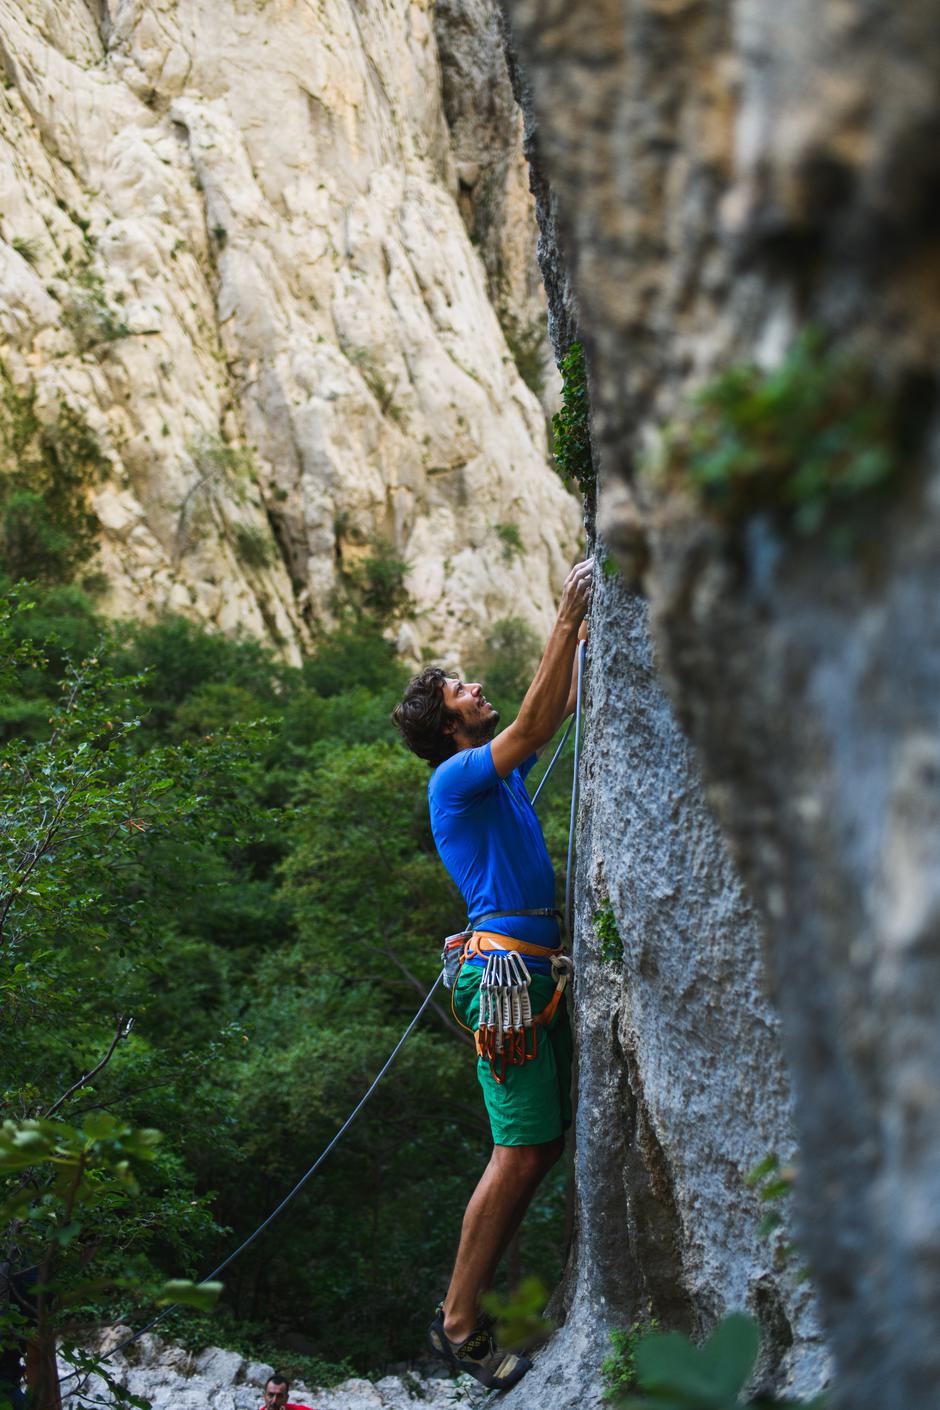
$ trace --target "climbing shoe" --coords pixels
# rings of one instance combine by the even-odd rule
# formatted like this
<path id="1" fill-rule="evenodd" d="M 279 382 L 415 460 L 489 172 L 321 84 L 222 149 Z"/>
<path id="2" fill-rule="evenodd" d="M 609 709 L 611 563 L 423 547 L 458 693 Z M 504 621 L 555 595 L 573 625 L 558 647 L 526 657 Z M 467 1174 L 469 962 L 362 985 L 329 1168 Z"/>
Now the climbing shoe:
<path id="1" fill-rule="evenodd" d="M 428 1337 L 430 1347 L 458 1372 L 464 1372 L 472 1376 L 488 1389 L 505 1391 L 514 1386 L 531 1367 L 531 1359 L 499 1348 L 494 1337 L 492 1319 L 484 1315 L 474 1330 L 462 1341 L 455 1343 L 449 1340 L 444 1331 L 443 1304 L 439 1304 L 429 1328 Z"/>

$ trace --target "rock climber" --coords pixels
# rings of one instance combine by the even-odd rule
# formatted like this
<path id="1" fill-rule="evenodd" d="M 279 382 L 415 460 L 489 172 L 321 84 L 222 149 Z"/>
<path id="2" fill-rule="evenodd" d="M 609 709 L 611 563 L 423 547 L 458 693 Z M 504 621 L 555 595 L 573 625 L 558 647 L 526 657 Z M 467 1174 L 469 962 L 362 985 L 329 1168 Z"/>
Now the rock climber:
<path id="1" fill-rule="evenodd" d="M 492 1156 L 466 1208 L 451 1283 L 429 1329 L 430 1345 L 455 1369 L 468 1372 L 488 1388 L 507 1390 L 531 1367 L 530 1358 L 500 1349 L 479 1303 L 541 1180 L 561 1156 L 570 1119 L 571 1036 L 565 1002 L 559 1003 L 551 956 L 560 949 L 553 871 L 540 825 L 523 781 L 539 754 L 575 707 L 577 642 L 585 635 L 594 559 L 575 564 L 565 582 L 557 615 L 537 671 L 514 721 L 497 736 L 498 710 L 485 697 L 483 686 L 430 666 L 414 678 L 392 716 L 409 747 L 430 764 L 429 799 L 432 831 L 440 858 L 463 895 L 473 933 L 463 950 L 463 960 L 452 994 L 455 1015 L 471 1030 L 478 1028 L 481 985 L 490 956 L 514 955 L 525 960 L 531 1013 L 544 1020 L 498 1054 L 482 1046 L 478 1030 L 478 1073 L 494 1141 Z"/>
<path id="2" fill-rule="evenodd" d="M 275 1371 L 268 1379 L 264 1388 L 264 1402 L 260 1410 L 309 1410 L 309 1407 L 289 1403 L 289 1380 Z"/>

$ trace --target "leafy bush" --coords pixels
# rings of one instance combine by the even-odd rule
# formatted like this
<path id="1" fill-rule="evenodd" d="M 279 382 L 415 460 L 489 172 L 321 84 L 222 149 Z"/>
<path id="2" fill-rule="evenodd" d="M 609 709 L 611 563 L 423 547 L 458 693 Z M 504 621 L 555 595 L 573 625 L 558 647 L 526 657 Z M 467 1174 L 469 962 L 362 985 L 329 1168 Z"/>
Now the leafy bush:
<path id="1" fill-rule="evenodd" d="M 407 564 L 399 558 L 392 544 L 386 539 L 379 537 L 372 542 L 366 555 L 342 572 L 347 607 L 358 620 L 367 619 L 380 628 L 392 624 L 410 611 L 410 600 L 405 584 Z"/>
<path id="2" fill-rule="evenodd" d="M 276 560 L 278 554 L 272 537 L 256 526 L 237 524 L 233 532 L 235 550 L 238 557 L 245 566 L 258 570 L 270 567 Z"/>
<path id="3" fill-rule="evenodd" d="M 0 762 L 0 805 L 5 825 L 5 845 L 0 860 L 0 1036 L 4 1052 L 4 1087 L 0 1095 L 0 1228 L 15 1269 L 38 1269 L 30 1317 L 46 1374 L 54 1339 L 95 1313 L 102 1299 L 130 1290 L 143 1299 L 159 1297 L 164 1280 L 149 1256 L 161 1246 L 178 1262 L 191 1262 L 219 1229 L 183 1165 L 157 1149 L 151 1123 L 112 1111 L 121 1088 L 111 1085 L 136 1067 L 153 1081 L 163 1060 L 151 1061 L 130 1017 L 146 1015 L 149 991 L 163 959 L 154 955 L 154 939 L 163 931 L 183 874 L 179 848 L 187 855 L 186 886 L 199 885 L 193 846 L 211 806 L 217 828 L 238 823 L 245 753 L 232 738 L 211 753 L 201 748 L 135 750 L 134 678 L 119 678 L 103 660 L 104 639 L 97 654 L 66 664 L 53 699 L 46 701 L 46 731 L 10 737 Z M 0 618 L 0 697 L 5 701 L 36 690 L 51 661 L 22 628 L 31 606 L 11 593 Z M 199 1110 L 193 1066 L 183 1055 L 175 1064 Z M 185 1279 L 176 1279 L 172 1295 L 206 1304 Z M 8 1326 L 3 1336 L 17 1344 L 25 1329 Z"/>
<path id="4" fill-rule="evenodd" d="M 609 1334 L 614 1351 L 602 1361 L 601 1371 L 606 1387 L 604 1394 L 608 1400 L 636 1387 L 636 1347 L 642 1337 L 659 1330 L 658 1319 L 650 1318 L 647 1322 L 635 1321 L 628 1330 L 613 1329 Z"/>
<path id="5" fill-rule="evenodd" d="M 62 322 L 72 333 L 80 351 L 87 352 L 102 344 L 128 336 L 130 329 L 119 312 L 110 304 L 103 277 L 86 262 L 78 267 L 72 276 L 70 290 L 63 303 Z"/>

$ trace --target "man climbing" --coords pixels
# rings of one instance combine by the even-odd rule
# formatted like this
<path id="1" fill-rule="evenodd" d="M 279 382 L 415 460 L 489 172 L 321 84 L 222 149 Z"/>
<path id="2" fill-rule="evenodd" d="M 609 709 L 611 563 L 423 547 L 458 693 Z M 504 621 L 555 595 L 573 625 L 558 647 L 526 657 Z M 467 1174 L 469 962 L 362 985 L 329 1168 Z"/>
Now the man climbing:
<path id="1" fill-rule="evenodd" d="M 594 559 L 577 564 L 566 578 L 556 619 L 535 676 L 514 722 L 497 736 L 498 711 L 484 696 L 483 687 L 430 667 L 414 677 L 393 717 L 408 746 L 430 764 L 429 798 L 432 830 L 440 857 L 464 897 L 473 934 L 463 949 L 463 961 L 453 994 L 454 1011 L 468 1029 L 477 1030 L 478 1070 L 494 1141 L 493 1154 L 467 1206 L 450 1287 L 428 1331 L 432 1347 L 457 1369 L 469 1372 L 489 1388 L 507 1390 L 531 1367 L 529 1358 L 500 1350 L 479 1303 L 541 1180 L 560 1157 L 570 1119 L 571 1038 L 566 1009 L 553 973 L 552 958 L 560 949 L 552 865 L 524 781 L 537 756 L 575 705 L 577 644 L 589 602 Z M 481 987 L 485 1006 L 498 991 L 489 984 L 504 984 L 511 1025 L 481 1023 Z"/>

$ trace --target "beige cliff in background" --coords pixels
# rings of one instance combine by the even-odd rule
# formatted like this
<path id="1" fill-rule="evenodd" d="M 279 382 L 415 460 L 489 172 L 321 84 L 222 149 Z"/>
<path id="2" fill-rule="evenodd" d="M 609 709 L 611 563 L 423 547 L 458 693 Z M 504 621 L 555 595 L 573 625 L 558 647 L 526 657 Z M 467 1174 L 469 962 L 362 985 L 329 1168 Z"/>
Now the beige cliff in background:
<path id="1" fill-rule="evenodd" d="M 517 614 L 541 632 L 578 538 L 579 510 L 549 466 L 544 407 L 521 376 L 504 334 L 530 336 L 545 306 L 534 276 L 535 220 L 524 181 L 518 117 L 489 72 L 493 52 L 473 66 L 474 27 L 436 33 L 431 4 L 398 0 L 381 8 L 255 0 L 100 0 L 0 0 L 0 36 L 6 79 L 0 94 L 0 357 L 17 388 L 35 387 L 49 415 L 63 398 L 87 418 L 113 468 L 94 494 L 109 612 L 142 615 L 168 606 L 228 632 L 241 628 L 278 644 L 292 660 L 330 611 L 340 573 L 383 537 L 406 562 L 417 614 L 402 627 L 399 646 L 410 657 L 463 650 L 497 617 Z M 473 83 L 500 95 L 473 162 L 473 131 L 460 116 L 459 163 L 445 115 L 439 39 L 448 59 L 448 109 L 459 116 L 474 106 Z M 494 14 L 483 5 L 470 16 L 484 31 Z M 529 265 L 520 254 L 522 229 L 533 253 Z"/>

